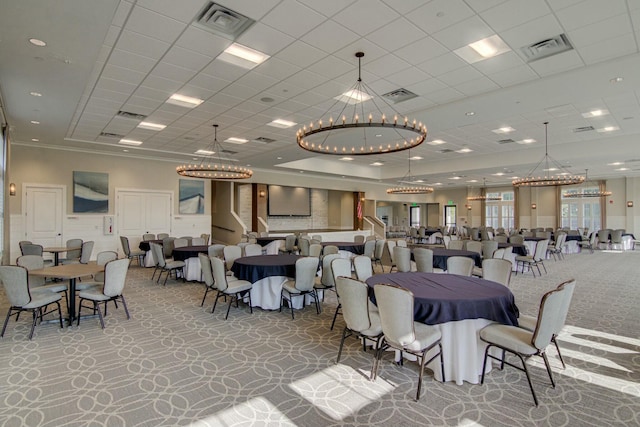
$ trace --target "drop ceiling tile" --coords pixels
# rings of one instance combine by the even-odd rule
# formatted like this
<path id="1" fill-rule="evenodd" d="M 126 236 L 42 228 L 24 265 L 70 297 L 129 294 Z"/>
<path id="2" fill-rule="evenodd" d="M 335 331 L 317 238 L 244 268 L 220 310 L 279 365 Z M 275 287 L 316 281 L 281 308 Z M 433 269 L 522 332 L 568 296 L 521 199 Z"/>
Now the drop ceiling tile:
<path id="1" fill-rule="evenodd" d="M 382 27 L 388 22 L 395 19 L 399 16 L 395 11 L 384 4 L 380 2 L 372 2 L 369 0 L 359 0 L 333 17 L 335 21 L 350 29 L 360 35 L 365 36 L 373 31 Z"/>
<path id="2" fill-rule="evenodd" d="M 540 77 L 527 65 L 522 65 L 514 68 L 489 74 L 487 76 L 502 87 L 506 87 L 532 80 L 538 79 Z"/>
<path id="3" fill-rule="evenodd" d="M 301 40 L 327 53 L 332 53 L 357 40 L 360 37 L 354 32 L 332 20 L 328 20 L 323 23 L 302 37 Z"/>
<path id="4" fill-rule="evenodd" d="M 456 85 L 455 84 L 455 89 L 463 93 L 468 96 L 472 96 L 488 92 L 499 88 L 499 86 L 487 77 L 481 77 L 481 78 L 469 81 Z"/>
<path id="5" fill-rule="evenodd" d="M 203 2 L 200 0 L 181 0 L 180 2 L 176 2 L 173 0 L 137 0 L 137 5 L 185 23 L 189 23 L 194 20 L 194 19 L 203 6 Z"/>
<path id="6" fill-rule="evenodd" d="M 241 35 L 238 37 L 237 42 L 241 44 L 269 55 L 273 55 L 295 41 L 295 39 L 284 33 L 261 23 L 256 23 Z"/>
<path id="7" fill-rule="evenodd" d="M 243 100 L 250 99 L 256 96 L 260 91 L 260 90 L 247 86 L 236 83 L 233 83 L 224 89 L 217 94 L 223 94 L 231 96 L 239 100 Z M 237 103 L 233 105 L 236 105 L 240 102 L 235 102 Z"/>
<path id="8" fill-rule="evenodd" d="M 438 91 L 433 92 L 428 95 L 428 99 L 433 102 L 437 104 L 443 104 L 448 102 L 452 102 L 460 99 L 464 97 L 464 95 L 458 91 L 452 88 L 448 87 Z"/>
<path id="9" fill-rule="evenodd" d="M 121 27 L 116 27 L 118 26 L 111 25 L 104 40 L 103 41 L 103 45 L 111 47 L 113 47 L 117 41 L 117 40 L 120 35 L 121 31 Z"/>
<path id="10" fill-rule="evenodd" d="M 324 0 L 320 2 L 316 0 L 299 0 L 299 2 L 304 4 L 322 14 L 327 17 L 331 17 L 335 15 L 339 12 L 347 7 L 351 4 L 357 0 Z"/>
<path id="11" fill-rule="evenodd" d="M 374 60 L 370 62 L 365 62 L 364 66 L 367 71 L 379 77 L 385 78 L 403 70 L 410 68 L 410 64 L 402 59 L 392 54 Z"/>
<path id="12" fill-rule="evenodd" d="M 286 82 L 297 86 L 312 89 L 317 86 L 328 80 L 325 76 L 323 76 L 316 72 L 305 69 L 298 72 L 287 78 Z"/>
<path id="13" fill-rule="evenodd" d="M 273 57 L 302 68 L 308 67 L 322 58 L 327 54 L 320 50 L 315 48 L 308 44 L 298 40 L 285 47 Z"/>
<path id="14" fill-rule="evenodd" d="M 389 81 L 396 84 L 399 88 L 418 83 L 427 80 L 432 79 L 430 75 L 422 71 L 416 67 L 410 67 L 410 68 L 400 71 L 388 77 Z"/>
<path id="15" fill-rule="evenodd" d="M 232 41 L 194 26 L 189 26 L 180 36 L 177 40 L 175 45 L 200 53 L 200 54 L 214 58 L 224 51 L 232 42 Z"/>
<path id="16" fill-rule="evenodd" d="M 148 73 L 153 68 L 156 63 L 156 61 L 150 58 L 117 49 L 114 49 L 109 59 L 109 63 L 123 68 L 127 68 L 144 73 Z"/>
<path id="17" fill-rule="evenodd" d="M 497 32 L 501 32 L 508 29 L 513 28 L 530 21 L 550 13 L 550 11 L 544 0 L 512 0 L 498 5 L 479 14 L 483 20 Z"/>
<path id="18" fill-rule="evenodd" d="M 512 50 L 517 51 L 521 48 L 555 36 L 563 33 L 564 30 L 554 15 L 549 14 L 542 17 L 538 18 L 514 28 L 500 33 L 501 38 L 510 46 Z"/>
<path id="19" fill-rule="evenodd" d="M 581 56 L 586 64 L 591 64 L 604 61 L 604 60 L 630 54 L 637 53 L 637 46 L 634 38 L 632 34 L 626 34 L 622 36 L 609 39 L 580 49 Z"/>
<path id="20" fill-rule="evenodd" d="M 433 76 L 438 76 L 443 75 L 455 70 L 463 68 L 469 65 L 457 55 L 450 52 L 443 55 L 419 64 L 417 67 Z"/>
<path id="21" fill-rule="evenodd" d="M 180 92 L 180 94 L 197 98 L 206 100 L 212 96 L 219 91 L 215 89 L 211 88 L 204 88 L 190 84 L 186 84 L 173 92 Z"/>
<path id="22" fill-rule="evenodd" d="M 402 17 L 388 23 L 382 27 L 368 35 L 367 34 L 367 39 L 381 47 L 389 51 L 393 51 L 407 45 L 424 37 L 426 34 L 416 26 L 406 19 Z"/>
<path id="23" fill-rule="evenodd" d="M 351 63 L 345 61 L 334 56 L 330 55 L 322 59 L 312 66 L 313 71 L 329 79 L 334 78 L 357 69 L 357 62 Z M 354 72 L 353 76 L 354 82 L 358 75 Z"/>
<path id="24" fill-rule="evenodd" d="M 529 63 L 529 65 L 538 75 L 543 76 L 584 66 L 584 62 L 575 51 L 568 51 L 547 58 L 543 58 Z"/>
<path id="25" fill-rule="evenodd" d="M 450 51 L 437 41 L 431 37 L 425 37 L 406 46 L 395 51 L 394 54 L 412 64 L 419 62 L 426 61 L 440 56 Z"/>
<path id="26" fill-rule="evenodd" d="M 427 97 L 430 93 L 444 89 L 448 86 L 439 80 L 435 78 L 431 78 L 406 87 L 409 90 L 418 95 Z"/>
<path id="27" fill-rule="evenodd" d="M 230 80 L 226 80 L 213 76 L 207 74 L 199 73 L 190 80 L 188 84 L 194 86 L 205 89 L 209 91 L 217 92 L 229 84 L 230 84 Z"/>
<path id="28" fill-rule="evenodd" d="M 357 64 L 357 58 L 355 55 L 356 52 L 365 52 L 365 55 L 362 60 L 363 67 L 366 69 L 366 64 L 376 59 L 383 58 L 389 55 L 389 52 L 365 38 L 361 38 L 356 41 L 333 53 L 333 55 L 347 62 Z"/>
<path id="29" fill-rule="evenodd" d="M 255 20 L 259 20 L 263 17 L 282 0 L 262 0 L 257 2 L 254 0 L 224 0 L 216 2 L 226 7 L 249 17 Z"/>
<path id="30" fill-rule="evenodd" d="M 174 80 L 169 79 L 158 76 L 158 75 L 153 74 L 147 76 L 141 84 L 146 87 L 170 94 L 175 92 L 183 86 L 183 82 L 178 82 Z"/>
<path id="31" fill-rule="evenodd" d="M 429 34 L 433 34 L 449 26 L 461 21 L 474 15 L 474 13 L 462 0 L 435 0 L 413 11 L 407 18 L 420 28 Z"/>
<path id="32" fill-rule="evenodd" d="M 473 64 L 473 67 L 485 74 L 490 74 L 524 65 L 524 61 L 517 54 L 512 51 L 510 51 L 494 57 L 483 60 Z"/>
<path id="33" fill-rule="evenodd" d="M 112 25 L 123 27 L 125 24 L 128 15 L 132 7 L 132 3 L 125 1 L 121 1 L 118 6 L 115 13 L 112 21 Z"/>
<path id="34" fill-rule="evenodd" d="M 109 64 L 107 64 L 104 68 L 101 75 L 103 77 L 123 81 L 128 83 L 137 85 L 140 84 L 146 75 L 147 74 L 139 72 L 126 68 L 124 68 Z"/>
<path id="35" fill-rule="evenodd" d="M 173 46 L 166 54 L 162 60 L 164 62 L 194 71 L 199 71 L 212 61 L 213 57 L 202 55 L 192 50 L 190 50 L 177 46 Z"/>
<path id="36" fill-rule="evenodd" d="M 622 14 L 588 25 L 584 26 L 572 31 L 567 34 L 573 46 L 579 49 L 590 45 L 597 44 L 611 38 L 632 34 L 632 29 L 628 14 Z"/>
<path id="37" fill-rule="evenodd" d="M 405 14 L 416 9 L 424 4 L 424 0 L 383 0 L 383 2 L 396 11 L 401 14 Z"/>
<path id="38" fill-rule="evenodd" d="M 134 93 L 133 96 L 139 96 L 145 98 L 152 99 L 164 103 L 168 99 L 172 92 L 167 90 L 159 90 L 147 87 L 143 85 L 138 88 Z"/>
<path id="39" fill-rule="evenodd" d="M 189 81 L 196 73 L 195 71 L 175 65 L 170 64 L 165 62 L 161 62 L 152 70 L 152 75 L 161 77 L 179 82 L 185 83 Z"/>
<path id="40" fill-rule="evenodd" d="M 96 98 L 109 100 L 113 102 L 119 103 L 121 104 L 125 102 L 129 96 L 129 94 L 125 93 L 112 91 L 104 88 L 96 87 L 93 92 L 93 96 L 92 97 Z"/>
<path id="41" fill-rule="evenodd" d="M 125 28 L 134 32 L 145 35 L 151 38 L 171 43 L 173 43 L 180 33 L 186 28 L 186 24 L 160 14 L 135 5 L 128 19 Z"/>
<path id="42" fill-rule="evenodd" d="M 139 109 L 145 111 L 143 114 L 147 115 L 151 114 L 161 105 L 160 101 L 150 99 L 137 96 L 132 96 L 122 108 L 126 111 L 132 111 L 125 108 L 130 105 L 136 112 Z"/>
<path id="43" fill-rule="evenodd" d="M 433 34 L 433 38 L 449 49 L 454 50 L 495 34 L 495 31 L 487 25 L 481 18 L 476 15 L 448 27 L 438 32 Z"/>
<path id="44" fill-rule="evenodd" d="M 215 59 L 200 72 L 202 73 L 219 78 L 224 80 L 233 81 L 240 77 L 248 72 L 248 70 L 244 68 L 236 66 L 221 60 Z M 265 65 L 266 63 L 260 64 Z"/>
<path id="45" fill-rule="evenodd" d="M 284 79 L 300 71 L 302 69 L 297 66 L 281 60 L 277 58 L 271 58 L 254 69 L 254 72 L 270 78 L 279 80 Z"/>
<path id="46" fill-rule="evenodd" d="M 466 4 L 470 7 L 477 13 L 479 13 L 483 11 L 491 8 L 505 2 L 507 0 L 465 0 Z"/>
<path id="47" fill-rule="evenodd" d="M 312 9 L 294 0 L 285 0 L 269 12 L 260 22 L 282 31 L 292 37 L 298 38 L 317 26 L 323 22 L 326 18 Z"/>
<path id="48" fill-rule="evenodd" d="M 568 31 L 574 30 L 583 26 L 598 22 L 617 15 L 622 14 L 627 12 L 626 6 L 626 2 L 621 0 L 604 2 L 597 0 L 586 0 L 582 2 L 557 11 L 556 14 L 562 26 Z"/>

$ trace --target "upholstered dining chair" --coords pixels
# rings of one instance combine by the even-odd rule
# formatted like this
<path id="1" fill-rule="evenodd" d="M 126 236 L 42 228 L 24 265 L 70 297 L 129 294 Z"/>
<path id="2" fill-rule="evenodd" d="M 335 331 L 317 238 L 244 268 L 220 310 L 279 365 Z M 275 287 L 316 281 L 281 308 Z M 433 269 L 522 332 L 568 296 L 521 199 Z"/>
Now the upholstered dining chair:
<path id="1" fill-rule="evenodd" d="M 42 245 L 30 243 L 31 242 L 27 243 L 22 242 L 21 247 L 20 245 L 22 255 L 36 255 L 43 256 L 43 249 Z"/>
<path id="2" fill-rule="evenodd" d="M 411 250 L 406 247 L 397 246 L 393 248 L 394 252 L 394 259 L 397 272 L 411 272 Z"/>
<path id="3" fill-rule="evenodd" d="M 465 241 L 465 245 L 464 249 L 468 251 L 476 252 L 482 256 L 482 241 L 469 240 Z"/>
<path id="4" fill-rule="evenodd" d="M 472 258 L 460 256 L 452 256 L 447 258 L 447 273 L 465 276 L 471 276 L 473 272 L 474 265 L 474 261 Z"/>
<path id="5" fill-rule="evenodd" d="M 78 308 L 77 325 L 79 326 L 82 308 L 93 308 L 94 314 L 97 309 L 102 329 L 105 329 L 104 318 L 107 314 L 107 303 L 110 301 L 121 301 L 128 320 L 130 316 L 123 293 L 125 285 L 127 273 L 130 263 L 130 259 L 122 258 L 124 259 L 114 260 L 109 262 L 105 265 L 104 284 L 101 290 L 93 287 L 82 291 L 78 295 L 80 300 Z M 90 301 L 93 306 L 86 306 L 82 304 L 86 301 Z M 100 307 L 100 303 L 104 303 L 104 317 Z"/>
<path id="6" fill-rule="evenodd" d="M 596 241 L 596 233 L 592 232 L 588 240 L 586 240 L 578 241 L 578 244 L 582 250 L 583 249 L 585 248 L 589 249 L 591 254 L 595 253 L 594 252 Z"/>
<path id="7" fill-rule="evenodd" d="M 487 240 L 481 242 L 481 254 L 483 259 L 486 259 L 493 258 L 493 254 L 498 248 L 498 242 L 494 240 Z"/>
<path id="8" fill-rule="evenodd" d="M 76 291 L 84 290 L 93 287 L 101 287 L 104 283 L 104 271 L 98 272 L 93 275 L 93 281 L 76 282 Z M 97 254 L 96 259 L 96 264 L 99 265 L 104 266 L 109 262 L 118 259 L 118 254 L 114 251 L 102 251 Z"/>
<path id="9" fill-rule="evenodd" d="M 396 240 L 387 240 L 386 242 L 385 249 L 383 253 L 382 264 L 391 266 L 389 272 L 391 272 L 396 265 L 394 257 L 394 249 L 397 245 Z M 383 271 L 384 273 L 384 266 Z"/>
<path id="10" fill-rule="evenodd" d="M 508 287 L 509 286 L 512 269 L 512 263 L 507 260 L 496 258 L 482 260 L 482 279 L 488 280 L 496 282 Z"/>
<path id="11" fill-rule="evenodd" d="M 202 233 L 200 236 L 200 237 L 204 243 L 202 244 L 204 245 L 208 245 L 209 243 L 210 238 L 210 234 L 206 233 Z"/>
<path id="12" fill-rule="evenodd" d="M 295 243 L 297 239 L 296 235 L 292 234 L 285 236 L 285 244 L 284 248 L 280 248 L 279 251 L 283 253 L 289 253 L 289 254 L 297 252 L 298 249 Z"/>
<path id="13" fill-rule="evenodd" d="M 493 240 L 499 243 L 507 243 L 508 241 L 508 237 L 505 235 L 496 235 Z"/>
<path id="14" fill-rule="evenodd" d="M 524 236 L 522 235 L 513 235 L 509 236 L 509 243 L 516 244 L 523 244 L 524 242 Z"/>
<path id="15" fill-rule="evenodd" d="M 60 326 L 63 329 L 62 317 L 60 305 L 61 294 L 54 292 L 31 292 L 29 288 L 28 273 L 26 268 L 19 266 L 0 266 L 0 281 L 4 286 L 6 297 L 9 302 L 9 308 L 5 319 L 0 337 L 3 337 L 7 327 L 8 322 L 11 316 L 15 315 L 17 321 L 20 313 L 26 311 L 32 313 L 32 322 L 30 332 L 28 337 L 31 341 L 38 320 L 43 318 L 47 314 L 54 312 L 54 310 L 47 311 L 48 306 L 55 303 L 57 308 Z"/>
<path id="16" fill-rule="evenodd" d="M 556 289 L 564 289 L 563 297 L 563 303 L 557 319 L 551 340 L 554 344 L 563 368 L 566 368 L 566 366 L 556 339 L 564 327 L 570 306 L 575 287 L 575 279 L 571 279 L 560 284 Z M 532 316 L 520 315 L 518 319 L 518 326 L 529 331 L 534 331 L 537 323 L 537 318 Z"/>
<path id="17" fill-rule="evenodd" d="M 204 238 L 200 237 L 194 237 L 192 240 L 192 246 L 202 246 L 206 244 Z"/>
<path id="18" fill-rule="evenodd" d="M 75 239 L 70 239 L 66 241 L 66 247 L 71 249 L 66 252 L 66 256 L 64 259 L 60 259 L 60 264 L 64 264 L 70 261 L 79 261 L 81 255 L 83 240 L 78 238 L 73 238 Z"/>
<path id="19" fill-rule="evenodd" d="M 282 302 L 287 299 L 291 312 L 292 319 L 294 319 L 293 299 L 299 297 L 304 298 L 307 294 L 315 300 L 317 315 L 321 311 L 318 297 L 315 287 L 314 289 L 316 271 L 318 270 L 319 259 L 314 257 L 304 257 L 296 260 L 296 276 L 294 280 L 288 279 L 283 285 L 281 295 L 280 311 L 282 311 Z M 326 273 L 323 270 L 323 275 Z"/>
<path id="20" fill-rule="evenodd" d="M 176 238 L 172 236 L 169 236 L 162 239 L 162 243 L 163 255 L 165 259 L 172 259 L 172 254 L 175 247 L 174 244 Z"/>
<path id="21" fill-rule="evenodd" d="M 177 248 L 189 246 L 189 242 L 187 239 L 183 238 L 177 238 L 173 241 L 173 245 L 174 249 Z"/>
<path id="22" fill-rule="evenodd" d="M 131 251 L 128 238 L 125 236 L 120 236 L 120 240 L 123 252 L 126 258 L 132 260 L 137 258 L 139 266 L 143 265 L 143 258 L 146 254 L 144 251 L 140 250 L 135 251 Z"/>
<path id="23" fill-rule="evenodd" d="M 242 247 L 235 245 L 228 245 L 223 248 L 224 260 L 227 271 L 229 271 L 230 275 L 230 270 L 233 265 L 235 260 L 242 257 Z"/>
<path id="24" fill-rule="evenodd" d="M 92 253 L 94 245 L 94 241 L 86 241 L 82 243 L 81 250 L 81 256 L 77 259 L 67 259 L 61 260 L 60 264 L 85 264 L 89 263 Z"/>
<path id="25" fill-rule="evenodd" d="M 157 235 L 157 239 L 159 240 L 163 240 L 165 238 L 169 237 L 169 234 L 167 233 L 158 233 Z"/>
<path id="26" fill-rule="evenodd" d="M 485 350 L 485 354 L 481 381 L 483 385 L 485 376 L 487 357 L 500 361 L 502 366 L 507 365 L 525 372 L 534 401 L 535 405 L 538 406 L 538 402 L 524 358 L 536 355 L 543 358 L 552 385 L 555 389 L 555 383 L 546 353 L 546 349 L 550 343 L 557 326 L 558 318 L 564 303 L 563 289 L 555 289 L 543 295 L 540 305 L 535 329 L 531 332 L 519 327 L 494 323 L 487 326 L 480 330 L 479 335 L 482 341 L 488 344 Z M 505 360 L 505 352 L 509 352 L 520 359 L 522 367 L 513 364 Z M 501 359 L 489 353 L 493 346 L 503 350 Z"/>
<path id="27" fill-rule="evenodd" d="M 355 235 L 354 238 L 354 243 L 363 244 L 365 241 L 365 236 L 363 235 Z"/>
<path id="28" fill-rule="evenodd" d="M 357 279 L 363 282 L 367 279 L 373 275 L 372 261 L 371 258 L 365 255 L 361 255 L 353 257 L 353 264 L 355 272 Z"/>
<path id="29" fill-rule="evenodd" d="M 345 323 L 339 347 L 336 363 L 340 362 L 345 339 L 353 335 L 362 340 L 363 347 L 363 351 L 366 351 L 366 340 L 369 339 L 375 342 L 374 347 L 374 362 L 372 366 L 371 378 L 373 378 L 373 366 L 383 338 L 382 327 L 379 312 L 370 310 L 368 295 L 368 287 L 366 283 L 347 277 L 340 277 L 336 278 L 336 284 L 337 292 L 340 296 Z"/>
<path id="30" fill-rule="evenodd" d="M 433 273 L 433 250 L 425 248 L 415 248 L 413 252 L 417 271 L 420 272 Z"/>
<path id="31" fill-rule="evenodd" d="M 151 233 L 144 233 L 142 236 L 143 241 L 147 241 L 154 240 L 156 239 L 156 235 Z"/>
<path id="32" fill-rule="evenodd" d="M 205 286 L 205 292 L 201 303 L 201 307 L 203 306 L 208 292 L 217 289 L 214 280 L 212 266 L 210 258 L 213 257 L 199 252 L 198 256 L 200 263 L 202 274 L 203 281 Z M 227 281 L 234 281 L 239 279 L 233 277 L 227 277 Z M 215 258 L 221 258 L 213 256 Z"/>
<path id="33" fill-rule="evenodd" d="M 224 249 L 225 245 L 221 244 L 214 244 L 208 247 L 208 256 L 212 256 L 217 257 L 223 259 L 224 257 Z"/>
<path id="34" fill-rule="evenodd" d="M 505 258 L 504 257 L 505 248 L 500 248 L 493 252 L 493 254 L 492 258 L 501 259 Z"/>
<path id="35" fill-rule="evenodd" d="M 309 256 L 310 240 L 311 239 L 300 237 L 302 238 L 298 239 L 298 244 L 299 252 L 301 256 Z"/>
<path id="36" fill-rule="evenodd" d="M 535 272 L 533 269 L 534 266 L 538 270 L 538 274 L 541 275 L 540 265 L 542 266 L 546 274 L 547 273 L 546 268 L 544 265 L 544 261 L 546 257 L 549 240 L 542 240 L 537 242 L 534 253 L 533 255 L 522 256 L 522 255 L 515 257 L 516 265 L 516 275 L 518 271 L 518 266 L 522 266 L 521 270 L 523 274 L 526 265 L 531 272 L 535 278 Z"/>
<path id="37" fill-rule="evenodd" d="M 249 244 L 244 247 L 244 255 L 247 256 L 255 256 L 262 255 L 262 246 L 256 243 L 252 244 Z"/>
<path id="38" fill-rule="evenodd" d="M 222 297 L 229 297 L 227 311 L 224 319 L 227 320 L 231 305 L 235 300 L 236 304 L 238 308 L 238 301 L 242 299 L 245 293 L 248 297 L 248 303 L 251 314 L 252 312 L 251 294 L 250 291 L 253 285 L 251 282 L 237 279 L 233 280 L 228 280 L 224 263 L 221 259 L 213 257 L 210 260 L 215 286 L 217 293 L 216 298 L 211 313 L 214 313 L 218 300 Z"/>
<path id="39" fill-rule="evenodd" d="M 319 243 L 314 243 L 309 245 L 309 256 L 319 258 L 321 257 L 323 248 L 321 244 Z"/>
<path id="40" fill-rule="evenodd" d="M 452 240 L 449 244 L 449 245 L 448 249 L 453 250 L 463 250 L 466 241 L 468 240 Z"/>
<path id="41" fill-rule="evenodd" d="M 166 285 L 167 280 L 172 273 L 173 273 L 177 281 L 179 269 L 184 280 L 184 273 L 185 261 L 180 261 L 172 260 L 168 261 L 163 257 L 162 247 L 155 243 L 150 243 L 156 263 L 156 270 L 159 270 L 159 275 L 156 281 L 158 284 L 164 272 L 166 274 L 165 279 L 163 284 Z M 155 270 L 154 273 L 155 276 Z M 153 280 L 153 274 L 152 277 Z"/>
<path id="42" fill-rule="evenodd" d="M 374 256 L 371 260 L 375 263 L 373 264 L 378 263 L 383 270 L 384 268 L 382 264 L 382 259 L 384 255 L 386 244 L 386 240 L 380 239 L 375 241 L 375 245 Z"/>
<path id="43" fill-rule="evenodd" d="M 556 254 L 560 260 L 564 258 L 563 251 L 565 244 L 565 242 L 567 235 L 566 233 L 558 233 L 555 242 L 552 244 L 548 244 L 547 253 L 551 254 L 556 261 Z"/>
<path id="44" fill-rule="evenodd" d="M 43 291 L 48 292 L 61 293 L 64 295 L 66 304 L 69 305 L 67 290 L 67 284 L 62 282 L 47 282 L 45 278 L 41 276 L 28 276 L 28 281 L 30 292 L 41 292 Z M 24 255 L 17 258 L 16 263 L 18 266 L 26 268 L 27 271 L 36 270 L 44 268 L 45 264 L 43 257 L 40 255 Z"/>
<path id="45" fill-rule="evenodd" d="M 325 245 L 323 249 L 323 257 L 329 255 L 337 254 L 339 253 L 339 249 L 338 246 L 332 245 Z"/>
<path id="46" fill-rule="evenodd" d="M 419 401 L 424 370 L 424 366 L 439 356 L 443 381 L 444 383 L 445 377 L 440 330 L 432 326 L 413 321 L 414 311 L 414 296 L 412 292 L 399 286 L 388 284 L 378 284 L 373 288 L 380 317 L 383 334 L 383 340 L 378 349 L 372 372 L 372 379 L 376 380 L 379 364 L 385 349 L 389 347 L 415 355 L 418 359 L 420 364 L 418 385 L 415 400 Z M 440 350 L 427 361 L 427 354 L 436 345 Z"/>

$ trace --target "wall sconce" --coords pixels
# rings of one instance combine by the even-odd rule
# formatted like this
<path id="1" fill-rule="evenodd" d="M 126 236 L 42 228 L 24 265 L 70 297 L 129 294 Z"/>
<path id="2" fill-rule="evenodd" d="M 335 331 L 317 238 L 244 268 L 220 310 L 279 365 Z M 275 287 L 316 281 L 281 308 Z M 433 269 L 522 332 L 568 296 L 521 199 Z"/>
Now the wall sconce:
<path id="1" fill-rule="evenodd" d="M 472 206 L 469 204 L 465 206 L 468 208 L 466 209 L 470 211 L 471 209 L 472 211 Z"/>
<path id="2" fill-rule="evenodd" d="M 633 201 L 627 201 L 627 207 L 631 207 L 629 208 L 633 207 Z"/>
<path id="3" fill-rule="evenodd" d="M 534 209 L 534 211 L 537 207 L 538 206 L 534 203 L 531 204 L 531 209 Z"/>
<path id="4" fill-rule="evenodd" d="M 9 188 L 9 195 L 11 196 L 15 196 L 16 194 L 16 184 L 14 183 L 10 183 Z"/>
<path id="5" fill-rule="evenodd" d="M 264 190 L 260 190 L 259 193 L 259 197 L 264 198 L 266 196 L 266 192 Z"/>

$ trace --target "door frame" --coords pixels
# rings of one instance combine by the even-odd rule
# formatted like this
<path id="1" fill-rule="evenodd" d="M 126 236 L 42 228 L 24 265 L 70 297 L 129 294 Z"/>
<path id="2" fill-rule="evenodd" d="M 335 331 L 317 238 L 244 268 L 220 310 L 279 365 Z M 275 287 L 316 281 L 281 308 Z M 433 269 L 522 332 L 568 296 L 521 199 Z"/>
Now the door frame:
<path id="1" fill-rule="evenodd" d="M 29 189 L 41 188 L 56 189 L 60 189 L 62 192 L 62 199 L 61 208 L 62 210 L 60 220 L 60 239 L 61 245 L 64 240 L 64 222 L 65 224 L 64 217 L 68 214 L 66 213 L 67 203 L 67 193 L 66 195 L 67 185 L 53 184 L 29 183 L 24 183 L 22 186 L 21 216 L 23 221 L 23 237 L 17 240 L 24 240 L 29 237 L 27 234 L 27 222 L 26 218 L 27 214 L 27 193 Z"/>

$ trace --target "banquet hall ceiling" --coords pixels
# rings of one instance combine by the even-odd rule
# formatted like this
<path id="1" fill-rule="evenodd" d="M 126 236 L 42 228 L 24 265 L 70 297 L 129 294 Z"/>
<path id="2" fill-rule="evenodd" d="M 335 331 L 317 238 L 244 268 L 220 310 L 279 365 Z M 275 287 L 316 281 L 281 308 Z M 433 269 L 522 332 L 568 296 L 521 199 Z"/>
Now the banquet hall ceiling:
<path id="1" fill-rule="evenodd" d="M 513 176 L 526 176 L 544 154 L 544 123 L 549 121 L 549 155 L 578 174 L 588 169 L 590 179 L 640 175 L 640 72 L 640 1 L 632 0 L 431 0 L 216 0 L 217 4 L 256 21 L 234 41 L 271 56 L 252 70 L 226 62 L 222 53 L 234 40 L 205 29 L 194 21 L 210 3 L 202 0 L 50 0 L 0 0 L 0 93 L 13 144 L 157 159 L 178 164 L 197 158 L 193 153 L 212 144 L 214 123 L 219 124 L 218 139 L 243 138 L 250 142 L 242 144 L 223 143 L 228 160 L 254 168 L 253 182 L 260 182 L 261 171 L 304 171 L 309 174 L 396 183 L 407 171 L 408 153 L 362 156 L 350 161 L 309 153 L 296 146 L 295 135 L 297 128 L 321 117 L 341 94 L 352 87 L 359 73 L 354 53 L 363 50 L 362 79 L 379 95 L 403 88 L 418 96 L 393 105 L 396 110 L 428 125 L 428 142 L 412 150 L 411 175 L 435 186 L 465 187 L 486 178 L 488 185 L 509 184 Z M 498 35 L 510 49 L 505 53 L 470 64 L 453 51 L 491 35 Z M 521 49 L 563 34 L 573 48 L 545 58 L 529 61 Z M 205 100 L 192 109 L 165 102 L 174 92 Z M 137 127 L 141 120 L 117 114 L 121 111 L 146 116 L 145 121 L 167 125 L 161 132 Z M 277 118 L 299 123 L 288 130 L 266 125 Z M 119 138 L 143 141 L 136 147 L 119 144 Z M 508 125 L 515 130 L 505 135 L 493 132 Z M 31 37 L 47 42 L 43 48 L 29 43 Z M 605 111 L 601 116 L 583 117 L 593 110 Z M 537 50 L 549 49 L 549 41 Z M 473 151 L 458 154 L 463 147 Z"/>

